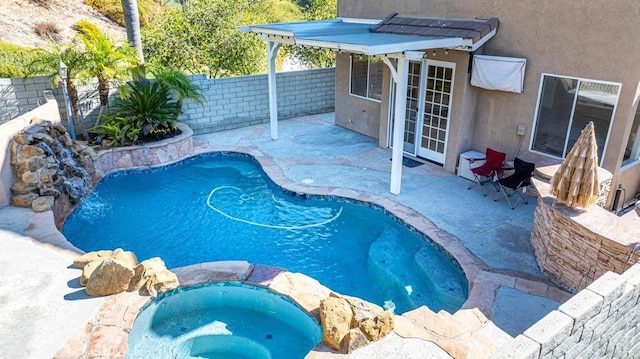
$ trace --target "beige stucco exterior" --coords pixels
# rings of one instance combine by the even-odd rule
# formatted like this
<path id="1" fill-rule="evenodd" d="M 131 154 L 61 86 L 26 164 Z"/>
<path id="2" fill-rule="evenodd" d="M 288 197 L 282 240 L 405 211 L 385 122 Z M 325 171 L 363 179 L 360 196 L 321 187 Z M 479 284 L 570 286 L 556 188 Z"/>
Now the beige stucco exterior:
<path id="1" fill-rule="evenodd" d="M 532 2 L 515 2 L 508 0 L 422 0 L 380 1 L 362 0 L 339 0 L 338 5 L 338 17 L 382 19 L 395 11 L 401 15 L 450 18 L 499 18 L 500 24 L 497 35 L 477 52 L 491 55 L 521 57 L 528 59 L 523 93 L 519 94 L 480 89 L 470 86 L 467 72 L 469 57 L 467 52 L 451 51 L 446 56 L 443 50 L 437 51 L 434 58 L 430 50 L 426 57 L 456 63 L 456 73 L 446 158 L 444 167 L 451 172 L 455 171 L 458 154 L 470 149 L 483 151 L 488 146 L 507 153 L 508 158 L 514 156 L 521 138 L 516 133 L 518 124 L 526 124 L 526 133 L 518 156 L 526 160 L 537 162 L 548 161 L 552 157 L 529 150 L 542 73 L 617 83 L 622 84 L 619 98 L 601 165 L 614 174 L 613 189 L 621 182 L 630 196 L 640 191 L 640 163 L 621 168 L 622 159 L 640 95 L 640 49 L 637 45 L 637 31 L 640 27 L 640 15 L 637 8 L 624 3 L 601 0 L 564 2 L 553 0 L 544 0 Z M 385 83 L 382 103 L 349 96 L 349 54 L 338 54 L 336 86 L 336 123 L 379 139 L 381 146 L 385 147 L 388 110 L 388 78 Z"/>

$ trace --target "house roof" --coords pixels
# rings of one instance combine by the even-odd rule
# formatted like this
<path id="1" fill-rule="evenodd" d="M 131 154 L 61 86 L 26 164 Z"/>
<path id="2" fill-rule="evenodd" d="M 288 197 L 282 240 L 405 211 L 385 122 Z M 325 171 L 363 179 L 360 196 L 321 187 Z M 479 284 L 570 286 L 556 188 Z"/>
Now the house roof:
<path id="1" fill-rule="evenodd" d="M 347 19 L 340 18 L 328 20 L 271 24 L 242 26 L 240 29 L 245 32 L 252 32 L 260 34 L 265 40 L 281 43 L 339 50 L 368 55 L 378 55 L 443 48 L 467 51 L 474 51 L 495 35 L 498 25 L 498 19 L 480 20 L 473 19 L 467 20 L 399 17 L 395 13 L 383 20 Z"/>
<path id="2" fill-rule="evenodd" d="M 497 29 L 499 24 L 498 19 L 494 17 L 486 20 L 480 19 L 452 19 L 430 18 L 402 17 L 394 13 L 370 29 L 375 33 L 383 33 L 424 36 L 437 37 L 460 38 L 470 40 L 474 43 L 478 42 L 492 31 Z"/>

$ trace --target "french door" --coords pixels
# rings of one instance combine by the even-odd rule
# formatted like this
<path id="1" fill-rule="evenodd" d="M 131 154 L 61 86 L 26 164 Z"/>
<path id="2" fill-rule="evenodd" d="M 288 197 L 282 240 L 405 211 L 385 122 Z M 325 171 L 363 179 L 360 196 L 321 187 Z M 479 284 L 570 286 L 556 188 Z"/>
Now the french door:
<path id="1" fill-rule="evenodd" d="M 409 68 L 403 149 L 406 153 L 424 158 L 444 165 L 452 99 L 455 67 L 455 63 L 430 60 L 424 60 L 417 62 L 409 62 Z M 390 102 L 390 115 L 389 137 L 391 146 L 394 105 L 395 91 L 392 87 Z"/>

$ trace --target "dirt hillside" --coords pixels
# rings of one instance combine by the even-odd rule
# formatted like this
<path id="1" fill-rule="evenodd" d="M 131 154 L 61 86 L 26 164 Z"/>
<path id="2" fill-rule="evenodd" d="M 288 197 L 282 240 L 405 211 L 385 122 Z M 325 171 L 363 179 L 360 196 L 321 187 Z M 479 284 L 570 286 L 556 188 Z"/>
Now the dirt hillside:
<path id="1" fill-rule="evenodd" d="M 115 38 L 126 39 L 126 34 L 124 29 L 86 5 L 80 0 L 0 0 L 0 40 L 23 46 L 46 48 L 48 42 L 36 33 L 36 26 L 40 23 L 53 23 L 60 31 L 60 38 L 63 43 L 69 43 L 74 35 L 72 27 L 78 20 L 85 19 L 95 24 Z M 48 7 L 36 4 L 39 3 L 49 3 Z"/>

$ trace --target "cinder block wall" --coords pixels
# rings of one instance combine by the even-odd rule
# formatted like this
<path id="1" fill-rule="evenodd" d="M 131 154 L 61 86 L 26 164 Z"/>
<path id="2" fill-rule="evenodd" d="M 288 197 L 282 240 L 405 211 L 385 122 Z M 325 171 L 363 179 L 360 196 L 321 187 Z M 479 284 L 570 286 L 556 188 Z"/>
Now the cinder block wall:
<path id="1" fill-rule="evenodd" d="M 267 74 L 216 79 L 209 79 L 204 75 L 191 76 L 192 81 L 202 88 L 205 99 L 203 106 L 188 101 L 184 104 L 180 120 L 186 123 L 193 129 L 195 134 L 207 133 L 269 122 L 269 107 Z M 311 70 L 277 73 L 278 118 L 285 119 L 300 116 L 334 111 L 335 95 L 335 67 Z M 37 107 L 44 90 L 52 90 L 56 98 L 64 125 L 68 125 L 62 87 L 54 87 L 46 76 L 39 77 L 0 79 L 0 124 L 5 122 Z M 80 101 L 80 107 L 87 128 L 93 126 L 99 110 L 99 101 L 96 82 L 78 86 Z M 113 88 L 110 103 L 112 103 L 116 95 Z"/>
<path id="2" fill-rule="evenodd" d="M 514 339 L 510 344 L 500 350 L 493 358 L 497 359 L 552 358 L 608 358 L 625 359 L 640 358 L 640 264 L 636 264 L 620 275 L 612 272 L 606 273 L 583 290 Z"/>
<path id="3" fill-rule="evenodd" d="M 220 79 L 208 79 L 203 75 L 195 75 L 191 77 L 193 82 L 202 88 L 206 101 L 201 105 L 191 102 L 185 104 L 180 120 L 188 124 L 193 130 L 195 134 L 207 133 L 269 122 L 269 104 L 267 75 L 257 75 L 236 77 Z M 278 118 L 285 119 L 300 116 L 334 111 L 335 95 L 335 68 L 320 69 L 280 73 L 276 75 L 277 86 Z"/>

